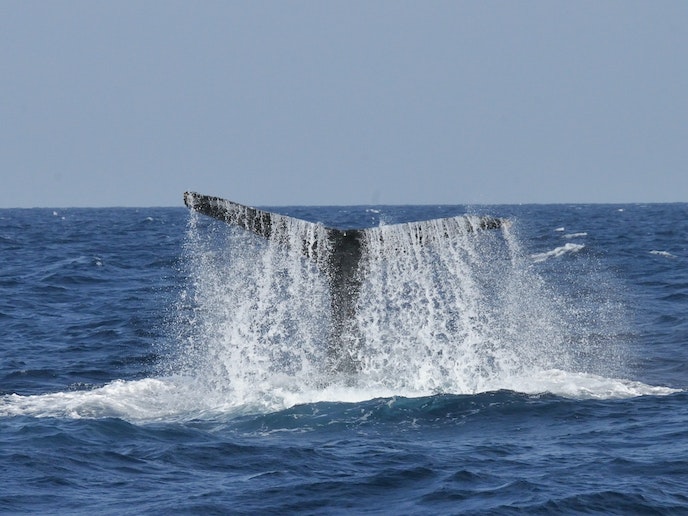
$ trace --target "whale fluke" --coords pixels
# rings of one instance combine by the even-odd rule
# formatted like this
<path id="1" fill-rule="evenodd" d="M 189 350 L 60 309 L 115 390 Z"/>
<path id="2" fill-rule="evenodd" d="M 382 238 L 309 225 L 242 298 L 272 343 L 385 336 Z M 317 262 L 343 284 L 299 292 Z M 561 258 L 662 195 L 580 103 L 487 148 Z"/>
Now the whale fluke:
<path id="1" fill-rule="evenodd" d="M 331 321 L 331 336 L 328 346 L 329 367 L 333 372 L 352 373 L 357 370 L 356 351 L 360 340 L 356 326 L 356 306 L 361 280 L 359 265 L 364 252 L 366 239 L 383 240 L 383 233 L 380 228 L 356 229 L 339 229 L 320 226 L 325 232 L 310 231 L 302 239 L 301 251 L 306 256 L 316 260 L 329 281 L 332 316 Z M 274 229 L 294 219 L 287 216 L 265 211 L 233 202 L 222 198 L 190 192 L 184 192 L 185 205 L 195 211 L 241 228 L 268 239 L 278 232 Z M 422 223 L 406 223 L 401 225 L 421 243 L 438 238 L 437 231 L 425 232 L 424 228 L 433 226 L 445 228 L 439 237 L 452 237 L 448 228 L 459 228 L 468 233 L 479 230 L 499 229 L 507 221 L 493 216 L 451 218 L 452 224 L 441 224 L 445 219 L 436 219 Z M 324 240 L 314 239 L 313 234 L 324 234 Z M 306 227 L 319 225 L 301 220 Z"/>

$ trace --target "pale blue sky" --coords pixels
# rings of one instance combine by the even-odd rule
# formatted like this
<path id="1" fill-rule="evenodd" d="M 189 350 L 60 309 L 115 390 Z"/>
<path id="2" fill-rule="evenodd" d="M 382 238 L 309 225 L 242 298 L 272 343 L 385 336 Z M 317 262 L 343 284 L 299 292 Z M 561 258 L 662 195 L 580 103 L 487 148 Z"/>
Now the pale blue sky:
<path id="1" fill-rule="evenodd" d="M 688 201 L 688 2 L 684 1 L 307 1 L 60 1 L 0 0 L 0 171 L 3 189 L 0 207 L 139 206 L 182 206 L 182 191 L 189 189 L 255 205 L 531 203 Z"/>

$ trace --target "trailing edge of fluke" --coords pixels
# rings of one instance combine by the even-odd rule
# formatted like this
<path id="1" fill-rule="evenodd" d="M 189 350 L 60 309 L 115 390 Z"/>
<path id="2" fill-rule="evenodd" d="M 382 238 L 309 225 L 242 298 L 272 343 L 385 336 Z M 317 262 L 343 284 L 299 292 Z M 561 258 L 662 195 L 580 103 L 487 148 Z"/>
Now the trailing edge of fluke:
<path id="1" fill-rule="evenodd" d="M 306 256 L 317 258 L 329 280 L 331 296 L 332 322 L 331 336 L 328 348 L 329 366 L 333 372 L 351 373 L 356 371 L 356 351 L 360 340 L 355 324 L 355 312 L 360 284 L 359 264 L 363 253 L 364 236 L 368 238 L 383 238 L 379 228 L 359 229 L 338 229 L 325 227 L 326 242 L 320 242 L 303 239 L 302 251 Z M 222 198 L 185 191 L 184 198 L 185 205 L 195 211 L 228 223 L 269 239 L 277 226 L 289 220 L 290 217 L 265 211 L 233 202 Z M 482 230 L 497 229 L 506 224 L 507 220 L 488 216 L 480 217 L 464 217 L 463 229 L 467 232 Z M 423 225 L 406 224 L 421 242 L 433 236 L 423 234 Z M 445 237 L 452 236 L 445 233 Z"/>
<path id="2" fill-rule="evenodd" d="M 186 206 L 200 213 L 223 221 L 231 225 L 237 226 L 267 238 L 271 237 L 273 225 L 291 217 L 265 211 L 244 205 L 218 197 L 205 195 L 192 192 L 184 192 L 184 201 Z M 465 231 L 470 232 L 477 230 L 497 229 L 506 223 L 505 219 L 486 216 L 474 218 L 465 218 Z M 363 233 L 371 230 L 365 229 L 345 229 L 325 228 L 329 239 L 336 244 L 341 240 L 347 242 L 355 240 L 360 240 Z M 336 251 L 342 244 L 331 247 Z"/>

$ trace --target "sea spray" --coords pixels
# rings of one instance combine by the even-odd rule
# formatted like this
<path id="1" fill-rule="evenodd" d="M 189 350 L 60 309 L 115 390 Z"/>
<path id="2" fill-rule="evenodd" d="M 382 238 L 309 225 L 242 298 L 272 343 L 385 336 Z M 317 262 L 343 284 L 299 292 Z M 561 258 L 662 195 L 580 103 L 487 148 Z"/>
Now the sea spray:
<path id="1" fill-rule="evenodd" d="M 364 366 L 361 381 L 421 392 L 470 393 L 501 388 L 504 379 L 530 370 L 555 367 L 566 368 L 569 364 L 559 321 L 545 290 L 523 261 L 515 239 L 506 226 L 500 231 L 474 233 L 467 231 L 463 216 L 426 222 L 385 226 L 378 229 L 383 238 L 371 233 L 367 241 L 366 282 L 361 294 L 358 317 L 365 343 L 360 359 Z"/>
<path id="2" fill-rule="evenodd" d="M 224 420 L 246 414 L 269 413 L 297 405 L 323 401 L 356 402 L 378 398 L 416 397 L 436 393 L 468 394 L 504 389 L 530 394 L 547 392 L 566 397 L 599 399 L 671 394 L 677 390 L 634 382 L 622 366 L 635 332 L 630 326 L 625 300 L 628 296 L 602 258 L 607 249 L 589 245 L 584 252 L 555 254 L 539 262 L 518 236 L 523 229 L 517 220 L 497 231 L 467 232 L 464 217 L 373 228 L 361 267 L 361 291 L 356 303 L 354 350 L 360 369 L 354 374 L 332 376 L 327 369 L 327 349 L 332 327 L 328 278 L 322 262 L 325 255 L 307 256 L 314 243 L 322 243 L 322 226 L 298 222 L 281 225 L 272 242 L 192 213 L 184 242 L 179 301 L 170 307 L 175 316 L 161 353 L 167 364 L 154 374 L 107 382 L 100 386 L 26 395 L 8 393 L 0 396 L 0 415 L 70 418 L 121 418 L 131 422 Z"/>
<path id="3" fill-rule="evenodd" d="M 185 249 L 185 259 L 189 281 L 185 292 L 177 323 L 179 337 L 184 344 L 175 367 L 177 373 L 195 376 L 212 392 L 228 393 L 240 400 L 250 400 L 254 393 L 267 390 L 280 380 L 302 387 L 316 381 L 329 329 L 329 312 L 323 308 L 330 305 L 326 280 L 316 261 L 302 255 L 302 238 L 322 239 L 319 226 L 291 219 L 273 228 L 273 238 L 266 240 L 235 228 L 213 225 L 203 227 L 194 214 L 189 224 Z"/>
<path id="4" fill-rule="evenodd" d="M 578 345 L 570 336 L 587 332 L 579 328 L 594 321 L 580 305 L 581 299 L 568 299 L 551 290 L 538 275 L 532 259 L 523 252 L 513 228 L 506 224 L 501 230 L 472 231 L 471 218 L 458 217 L 376 227 L 365 231 L 363 259 L 360 268 L 361 282 L 351 336 L 331 336 L 331 304 L 323 253 L 315 257 L 304 256 L 304 237 L 321 246 L 327 239 L 322 226 L 284 218 L 269 240 L 226 225 L 199 223 L 198 216 L 192 214 L 186 244 L 189 284 L 184 300 L 181 335 L 184 347 L 177 365 L 179 373 L 195 377 L 209 391 L 242 403 L 262 403 L 277 397 L 306 401 L 324 394 L 354 389 L 365 398 L 391 394 L 418 395 L 441 392 L 472 393 L 505 388 L 528 391 L 528 379 L 547 370 L 587 372 L 590 352 L 585 341 Z M 328 339 L 339 337 L 350 344 L 359 369 L 355 375 L 332 375 L 327 368 Z"/>

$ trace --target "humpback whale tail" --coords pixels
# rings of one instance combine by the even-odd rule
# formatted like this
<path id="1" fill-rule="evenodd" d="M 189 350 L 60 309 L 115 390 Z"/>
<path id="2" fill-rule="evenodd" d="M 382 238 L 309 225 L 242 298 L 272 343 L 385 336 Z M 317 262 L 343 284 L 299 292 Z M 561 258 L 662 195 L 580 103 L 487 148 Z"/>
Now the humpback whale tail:
<path id="1" fill-rule="evenodd" d="M 334 372 L 353 373 L 357 368 L 355 356 L 359 339 L 356 327 L 356 305 L 361 284 L 359 265 L 365 251 L 365 241 L 383 240 L 383 232 L 378 228 L 356 229 L 343 229 L 324 227 L 317 224 L 303 221 L 306 234 L 301 236 L 301 251 L 304 256 L 314 259 L 328 279 L 330 290 L 331 314 L 331 337 L 328 343 L 329 368 Z M 239 204 L 222 198 L 185 191 L 184 198 L 185 205 L 195 211 L 241 228 L 268 239 L 279 233 L 278 228 L 289 223 L 290 217 Z M 453 223 L 441 225 L 446 229 L 439 236 L 451 237 L 449 228 L 459 228 L 468 233 L 480 230 L 498 229 L 506 222 L 502 219 L 485 216 L 452 218 Z M 424 233 L 422 224 L 406 223 L 407 229 L 421 243 L 438 237 L 438 232 Z M 313 227 L 318 227 L 323 231 L 312 231 Z M 434 220 L 441 223 L 443 218 Z"/>

